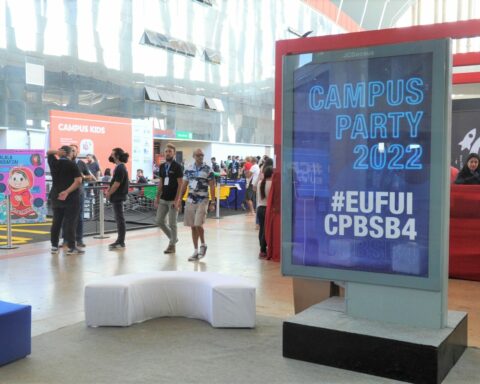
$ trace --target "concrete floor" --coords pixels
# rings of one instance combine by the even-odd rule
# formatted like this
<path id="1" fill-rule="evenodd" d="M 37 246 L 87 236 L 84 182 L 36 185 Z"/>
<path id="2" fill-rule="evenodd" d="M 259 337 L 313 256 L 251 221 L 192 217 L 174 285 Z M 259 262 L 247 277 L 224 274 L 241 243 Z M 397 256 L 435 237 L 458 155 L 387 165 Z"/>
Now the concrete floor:
<path id="1" fill-rule="evenodd" d="M 114 233 L 107 239 L 85 238 L 86 254 L 79 256 L 65 256 L 62 251 L 57 255 L 51 255 L 49 241 L 25 245 L 13 250 L 0 250 L 0 300 L 32 305 L 32 332 L 33 336 L 84 320 L 83 305 L 83 292 L 85 284 L 103 277 L 134 272 L 162 270 L 211 271 L 244 276 L 257 285 L 257 313 L 280 317 L 285 317 L 293 314 L 293 300 L 291 279 L 282 277 L 279 270 L 279 263 L 258 260 L 258 237 L 253 218 L 240 214 L 220 219 L 208 219 L 206 226 L 206 239 L 208 250 L 206 258 L 196 263 L 186 261 L 193 251 L 190 229 L 179 223 L 179 241 L 176 255 L 165 255 L 163 251 L 167 245 L 167 238 L 158 228 L 152 228 L 127 232 L 127 249 L 120 251 L 108 251 L 108 244 L 115 240 Z"/>
<path id="2" fill-rule="evenodd" d="M 209 271 L 244 276 L 257 285 L 257 313 L 284 318 L 294 314 L 292 278 L 281 276 L 279 263 L 258 259 L 258 233 L 255 229 L 254 218 L 240 214 L 219 219 L 208 219 L 206 225 L 207 257 L 200 262 L 194 263 L 186 261 L 193 249 L 189 229 L 179 223 L 179 241 L 176 255 L 164 255 L 163 251 L 167 245 L 166 237 L 158 228 L 131 231 L 127 232 L 127 248 L 122 251 L 108 251 L 108 244 L 114 240 L 114 235 L 107 239 L 85 238 L 87 252 L 81 256 L 51 255 L 49 241 L 25 245 L 13 250 L 0 249 L 0 300 L 32 304 L 33 319 L 32 334 L 36 335 L 84 320 L 83 305 L 83 290 L 86 283 L 103 277 L 134 272 L 161 270 Z M 449 280 L 449 309 L 469 312 L 469 345 L 480 347 L 480 282 Z"/>
<path id="3" fill-rule="evenodd" d="M 179 241 L 176 255 L 165 255 L 163 251 L 167 245 L 166 237 L 157 227 L 127 232 L 127 249 L 120 251 L 108 251 L 108 244 L 115 239 L 114 235 L 107 239 L 85 238 L 86 252 L 83 256 L 65 256 L 62 251 L 57 255 L 51 255 L 49 242 L 34 243 L 12 250 L 0 250 L 0 300 L 32 305 L 32 336 L 37 335 L 79 322 L 84 320 L 83 303 L 83 293 L 85 284 L 103 277 L 128 273 L 160 270 L 209 271 L 242 276 L 253 282 L 257 287 L 257 314 L 285 318 L 294 314 L 292 279 L 281 275 L 279 263 L 258 259 L 258 233 L 255 227 L 254 218 L 240 214 L 219 219 L 208 219 L 205 227 L 208 250 L 206 258 L 196 263 L 186 261 L 193 251 L 189 229 L 179 222 Z M 469 312 L 469 345 L 480 347 L 480 282 L 449 280 L 449 308 Z"/>

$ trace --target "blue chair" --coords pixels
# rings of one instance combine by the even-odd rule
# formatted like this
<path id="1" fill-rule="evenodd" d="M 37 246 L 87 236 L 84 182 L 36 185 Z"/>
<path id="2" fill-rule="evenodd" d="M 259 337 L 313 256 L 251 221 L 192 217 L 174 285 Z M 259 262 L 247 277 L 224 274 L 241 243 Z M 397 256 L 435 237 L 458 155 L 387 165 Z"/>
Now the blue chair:
<path id="1" fill-rule="evenodd" d="M 31 353 L 31 306 L 0 301 L 0 366 L 25 357 Z"/>

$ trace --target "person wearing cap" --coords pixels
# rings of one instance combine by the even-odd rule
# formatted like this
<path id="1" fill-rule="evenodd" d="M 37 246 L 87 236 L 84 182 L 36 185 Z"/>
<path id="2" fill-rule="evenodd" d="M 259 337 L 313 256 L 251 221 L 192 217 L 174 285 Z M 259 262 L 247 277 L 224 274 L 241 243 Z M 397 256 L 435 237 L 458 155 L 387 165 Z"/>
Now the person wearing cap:
<path id="1" fill-rule="evenodd" d="M 80 209 L 79 190 L 82 180 L 80 172 L 76 164 L 72 160 L 72 148 L 66 145 L 57 150 L 53 149 L 47 151 L 47 157 L 52 177 L 52 186 L 49 196 L 52 205 L 53 215 L 51 230 L 51 247 L 52 254 L 57 254 L 58 250 L 59 236 L 63 221 L 65 221 L 66 238 L 68 247 L 66 254 L 71 255 L 83 254 L 85 252 L 77 248 L 75 244 L 75 231 Z"/>

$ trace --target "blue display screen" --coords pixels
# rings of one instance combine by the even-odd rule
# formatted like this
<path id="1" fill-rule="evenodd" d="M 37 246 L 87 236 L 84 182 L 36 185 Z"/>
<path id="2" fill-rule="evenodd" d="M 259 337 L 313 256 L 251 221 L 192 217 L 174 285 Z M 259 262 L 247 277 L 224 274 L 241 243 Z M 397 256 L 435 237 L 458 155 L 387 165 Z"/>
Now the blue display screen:
<path id="1" fill-rule="evenodd" d="M 432 109 L 432 52 L 321 62 L 312 61 L 293 70 L 293 127 L 291 135 L 290 169 L 292 182 L 291 253 L 291 264 L 361 271 L 429 277 L 428 247 L 429 237 L 431 113 Z"/>

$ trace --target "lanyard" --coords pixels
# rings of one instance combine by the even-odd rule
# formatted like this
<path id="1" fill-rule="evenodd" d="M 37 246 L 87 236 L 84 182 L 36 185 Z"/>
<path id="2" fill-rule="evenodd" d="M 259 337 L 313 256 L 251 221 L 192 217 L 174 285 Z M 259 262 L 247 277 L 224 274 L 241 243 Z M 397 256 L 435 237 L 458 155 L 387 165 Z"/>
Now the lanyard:
<path id="1" fill-rule="evenodd" d="M 165 177 L 168 177 L 169 170 L 171 166 L 171 163 L 168 164 L 168 168 L 167 165 L 168 162 L 166 162 L 165 165 Z"/>

